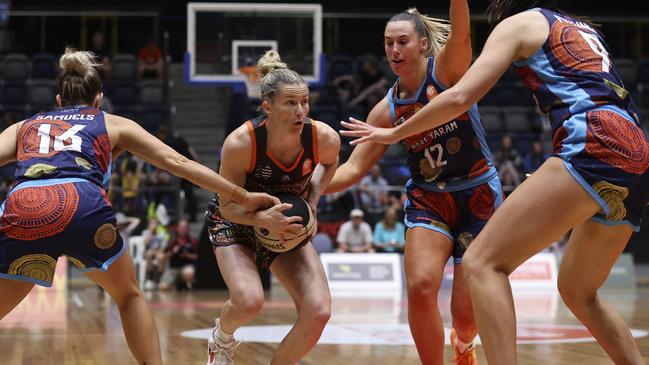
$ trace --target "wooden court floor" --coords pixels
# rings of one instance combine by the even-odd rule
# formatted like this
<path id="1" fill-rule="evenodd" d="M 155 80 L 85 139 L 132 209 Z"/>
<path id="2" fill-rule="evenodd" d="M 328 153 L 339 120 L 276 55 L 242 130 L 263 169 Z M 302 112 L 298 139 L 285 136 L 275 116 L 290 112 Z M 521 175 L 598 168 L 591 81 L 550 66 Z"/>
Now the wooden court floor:
<path id="1" fill-rule="evenodd" d="M 63 291 L 38 289 L 33 291 L 25 302 L 0 323 L 0 365 L 16 365 L 72 364 L 77 365 L 104 364 L 134 364 L 123 336 L 117 307 L 102 293 L 93 286 Z M 335 295 L 333 301 L 333 315 L 321 341 L 299 364 L 317 365 L 326 364 L 366 365 L 393 364 L 419 364 L 418 358 L 406 325 L 406 303 L 401 295 L 388 295 L 371 298 L 358 293 L 353 295 Z M 516 293 L 516 303 L 519 322 L 519 340 L 527 342 L 519 347 L 519 364 L 607 364 L 611 363 L 598 345 L 588 337 L 577 321 L 562 304 L 556 293 Z M 163 358 L 166 364 L 204 364 L 206 357 L 206 335 L 228 294 L 221 291 L 195 291 L 191 292 L 145 292 L 155 316 L 160 333 Z M 280 287 L 267 292 L 267 301 L 261 313 L 249 326 L 263 326 L 240 329 L 236 336 L 242 334 L 249 340 L 242 344 L 236 354 L 237 364 L 268 364 L 271 353 L 296 316 L 292 303 Z M 610 301 L 628 323 L 643 336 L 649 328 L 649 287 L 641 287 L 636 290 L 604 291 L 603 296 Z M 447 328 L 451 320 L 449 309 L 449 293 L 445 288 L 438 299 Z M 649 361 L 649 336 L 637 337 L 645 361 Z M 450 346 L 445 346 L 445 358 L 449 364 L 452 355 Z M 478 345 L 478 355 L 482 364 L 486 364 L 482 348 Z"/>

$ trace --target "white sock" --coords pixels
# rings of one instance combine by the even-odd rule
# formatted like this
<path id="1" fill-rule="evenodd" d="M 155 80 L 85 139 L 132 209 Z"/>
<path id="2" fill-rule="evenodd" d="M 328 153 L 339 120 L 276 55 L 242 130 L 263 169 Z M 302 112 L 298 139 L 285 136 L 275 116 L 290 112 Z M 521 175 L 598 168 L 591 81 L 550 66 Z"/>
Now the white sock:
<path id="1" fill-rule="evenodd" d="M 468 343 L 464 343 L 459 337 L 457 338 L 456 339 L 456 346 L 461 354 L 462 353 L 463 353 L 469 349 L 473 346 L 473 341 L 472 341 Z"/>
<path id="2" fill-rule="evenodd" d="M 231 342 L 233 339 L 233 334 L 227 334 L 226 332 L 222 331 L 220 324 L 218 324 L 216 329 L 215 334 L 222 342 L 227 343 Z"/>

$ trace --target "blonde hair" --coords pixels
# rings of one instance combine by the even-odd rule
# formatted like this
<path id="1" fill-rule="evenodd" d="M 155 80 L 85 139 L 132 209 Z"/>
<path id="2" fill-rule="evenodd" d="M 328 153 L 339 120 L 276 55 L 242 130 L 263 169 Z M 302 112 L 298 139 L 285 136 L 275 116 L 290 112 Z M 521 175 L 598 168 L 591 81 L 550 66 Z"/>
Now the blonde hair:
<path id="1" fill-rule="evenodd" d="M 102 84 L 100 76 L 96 68 L 101 65 L 96 62 L 94 55 L 90 52 L 84 51 L 78 51 L 68 46 L 58 62 L 60 69 L 57 82 L 57 91 L 61 98 L 61 102 L 62 106 L 81 104 L 92 104 L 97 94 L 101 92 L 102 88 Z"/>
<path id="2" fill-rule="evenodd" d="M 273 50 L 268 50 L 257 62 L 257 69 L 260 79 L 260 86 L 262 99 L 271 101 L 276 94 L 279 88 L 278 84 L 294 85 L 297 84 L 306 84 L 306 83 L 302 76 L 296 72 L 288 68 L 287 64 L 282 62 L 278 53 Z"/>
<path id="3" fill-rule="evenodd" d="M 436 56 L 446 43 L 448 35 L 450 31 L 450 25 L 448 21 L 443 19 L 434 18 L 420 13 L 416 7 L 412 7 L 401 13 L 395 15 L 387 22 L 400 21 L 410 21 L 419 37 L 426 37 L 428 40 L 428 47 L 426 51 L 426 56 Z"/>

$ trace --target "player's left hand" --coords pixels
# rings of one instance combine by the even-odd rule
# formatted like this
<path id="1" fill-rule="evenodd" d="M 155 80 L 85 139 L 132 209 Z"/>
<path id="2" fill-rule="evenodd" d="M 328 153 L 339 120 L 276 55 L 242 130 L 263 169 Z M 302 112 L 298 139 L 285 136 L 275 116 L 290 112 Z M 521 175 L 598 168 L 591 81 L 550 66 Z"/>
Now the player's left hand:
<path id="1" fill-rule="evenodd" d="M 341 135 L 349 137 L 360 137 L 350 142 L 351 145 L 355 145 L 367 142 L 374 142 L 389 145 L 398 142 L 399 139 L 394 134 L 395 128 L 383 128 L 375 127 L 364 122 L 350 117 L 348 122 L 341 121 L 341 126 L 349 130 L 340 130 Z"/>

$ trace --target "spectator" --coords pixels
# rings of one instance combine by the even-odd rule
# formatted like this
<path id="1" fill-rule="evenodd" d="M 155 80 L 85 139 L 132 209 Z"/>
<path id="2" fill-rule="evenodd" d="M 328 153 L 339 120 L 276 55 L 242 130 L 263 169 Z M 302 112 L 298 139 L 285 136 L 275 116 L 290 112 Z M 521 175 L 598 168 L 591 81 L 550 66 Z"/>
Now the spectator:
<path id="1" fill-rule="evenodd" d="M 163 78 L 163 58 L 161 50 L 156 44 L 153 37 L 148 37 L 146 46 L 142 47 L 138 52 L 138 78 L 142 79 L 149 78 L 156 78 L 160 79 Z"/>
<path id="2" fill-rule="evenodd" d="M 105 46 L 105 39 L 103 33 L 95 31 L 92 36 L 92 45 L 90 49 L 93 53 L 98 61 L 102 65 L 98 68 L 101 78 L 106 81 L 112 81 L 112 66 L 109 52 L 108 51 Z"/>
<path id="3" fill-rule="evenodd" d="M 397 210 L 391 207 L 387 209 L 382 220 L 375 225 L 373 239 L 374 246 L 377 252 L 396 252 L 403 253 L 405 242 L 405 227 L 402 223 L 397 221 Z"/>
<path id="4" fill-rule="evenodd" d="M 387 190 L 388 184 L 385 178 L 382 177 L 380 166 L 376 164 L 371 167 L 368 175 L 364 177 L 359 183 L 358 188 L 360 195 L 361 207 L 370 214 L 370 224 L 374 224 L 383 214 L 385 207 L 388 203 L 388 194 Z"/>
<path id="5" fill-rule="evenodd" d="M 531 174 L 538 169 L 547 158 L 550 156 L 544 152 L 543 145 L 539 141 L 535 141 L 532 146 L 531 151 L 527 153 L 523 161 L 524 172 L 527 174 Z"/>
<path id="6" fill-rule="evenodd" d="M 127 243 L 134 230 L 137 228 L 140 223 L 140 219 L 136 217 L 130 217 L 121 212 L 117 212 L 115 215 L 117 228 L 124 242 Z"/>
<path id="7" fill-rule="evenodd" d="M 120 167 L 122 179 L 121 178 L 122 198 L 122 210 L 126 215 L 136 213 L 138 206 L 138 199 L 140 198 L 141 170 L 139 165 L 133 156 L 129 155 L 123 159 Z"/>
<path id="8" fill-rule="evenodd" d="M 364 59 L 358 77 L 358 81 L 357 85 L 359 89 L 356 93 L 354 98 L 347 104 L 351 107 L 357 105 L 362 105 L 365 110 L 369 110 L 381 100 L 385 95 L 390 84 L 379 66 L 379 61 L 377 57 L 369 53 Z"/>
<path id="9" fill-rule="evenodd" d="M 501 140 L 501 146 L 500 150 L 496 151 L 493 156 L 495 166 L 498 170 L 499 177 L 505 189 L 511 190 L 521 183 L 522 160 L 517 150 L 513 146 L 511 135 L 504 135 Z"/>
<path id="10" fill-rule="evenodd" d="M 357 209 L 353 209 L 350 214 L 350 220 L 342 224 L 338 233 L 337 240 L 337 252 L 374 252 L 372 245 L 372 230 L 369 224 L 363 221 L 364 215 L 363 210 Z"/>
<path id="11" fill-rule="evenodd" d="M 168 235 L 164 226 L 156 219 L 149 218 L 147 229 L 142 232 L 145 246 L 146 274 L 147 279 L 145 283 L 145 289 L 154 289 L 157 285 L 164 270 L 166 262 L 165 251 L 168 241 Z"/>
<path id="12" fill-rule="evenodd" d="M 190 236 L 188 221 L 183 219 L 179 221 L 176 230 L 175 237 L 168 243 L 166 251 L 166 257 L 170 265 L 166 270 L 161 280 L 160 289 L 166 290 L 175 285 L 183 285 L 186 289 L 191 290 L 193 286 L 195 269 L 195 264 L 198 258 L 198 242 L 196 238 Z M 183 280 L 180 284 L 178 281 L 179 278 Z"/>
<path id="13" fill-rule="evenodd" d="M 186 140 L 178 133 L 170 134 L 169 129 L 165 126 L 161 126 L 159 129 L 157 134 L 158 138 L 184 156 L 198 162 L 200 162 L 198 155 L 192 146 L 190 146 Z M 181 189 L 184 191 L 185 197 L 185 211 L 189 218 L 189 222 L 195 222 L 198 208 L 194 191 L 194 184 L 181 178 L 180 185 Z"/>

